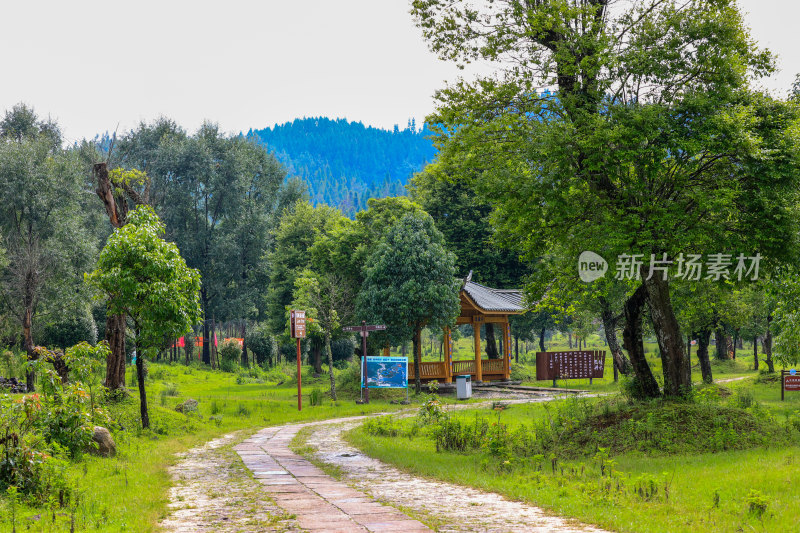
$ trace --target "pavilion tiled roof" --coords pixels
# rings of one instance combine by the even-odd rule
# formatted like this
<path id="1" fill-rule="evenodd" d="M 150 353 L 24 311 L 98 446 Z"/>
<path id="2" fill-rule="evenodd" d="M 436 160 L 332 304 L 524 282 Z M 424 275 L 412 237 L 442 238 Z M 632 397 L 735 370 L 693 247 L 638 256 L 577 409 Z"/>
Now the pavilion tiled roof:
<path id="1" fill-rule="evenodd" d="M 497 312 L 522 313 L 526 310 L 522 305 L 522 294 L 521 290 L 515 289 L 496 289 L 484 286 L 471 281 L 465 281 L 462 289 L 466 292 L 472 301 L 482 309 L 486 311 Z"/>

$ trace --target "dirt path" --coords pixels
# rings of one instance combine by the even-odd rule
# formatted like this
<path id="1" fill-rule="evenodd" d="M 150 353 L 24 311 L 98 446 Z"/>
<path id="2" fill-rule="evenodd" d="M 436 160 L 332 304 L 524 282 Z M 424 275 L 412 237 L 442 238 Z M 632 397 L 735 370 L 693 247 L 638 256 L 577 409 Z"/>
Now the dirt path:
<path id="1" fill-rule="evenodd" d="M 742 377 L 719 379 L 713 381 L 718 384 L 739 381 L 751 378 L 755 376 L 743 376 Z"/>
<path id="2" fill-rule="evenodd" d="M 170 490 L 170 515 L 159 524 L 164 530 L 175 532 L 208 532 L 301 531 L 297 522 L 264 493 L 261 486 L 241 463 L 230 445 L 242 437 L 235 434 L 229 434 L 179 455 L 180 461 L 168 470 L 176 483 Z"/>
<path id="3" fill-rule="evenodd" d="M 412 533 L 432 531 L 424 522 L 441 532 L 597 532 L 601 530 L 562 518 L 547 515 L 537 507 L 508 500 L 496 494 L 413 476 L 361 454 L 342 439 L 342 432 L 361 423 L 366 417 L 348 418 L 266 428 L 233 446 L 241 437 L 231 434 L 189 450 L 170 471 L 177 484 L 170 491 L 170 515 L 159 524 L 167 531 L 183 532 L 238 531 L 310 531 L 316 533 L 386 532 L 397 531 Z M 336 480 L 288 448 L 298 431 L 308 427 L 311 431 L 306 443 L 321 462 L 335 467 L 342 477 Z M 518 400 L 507 403 L 528 403 L 530 399 Z"/>
<path id="4" fill-rule="evenodd" d="M 244 463 L 263 486 L 263 490 L 273 498 L 280 507 L 297 515 L 297 522 L 302 529 L 318 533 L 339 532 L 343 533 L 372 531 L 379 532 L 399 531 L 411 533 L 432 531 L 425 525 L 390 506 L 378 503 L 364 493 L 350 487 L 345 483 L 334 479 L 302 457 L 289 450 L 289 444 L 300 429 L 309 426 L 316 426 L 322 423 L 287 425 L 263 429 L 235 447 Z M 355 417 L 322 422 L 327 423 L 340 423 L 344 421 L 361 420 L 365 417 Z"/>
<path id="5" fill-rule="evenodd" d="M 602 530 L 562 518 L 546 515 L 540 508 L 523 503 L 509 500 L 499 495 L 440 481 L 429 480 L 408 474 L 377 460 L 364 455 L 343 440 L 341 433 L 358 425 L 360 421 L 350 421 L 340 424 L 318 425 L 305 443 L 316 449 L 316 458 L 322 462 L 335 466 L 349 484 L 378 500 L 412 510 L 426 521 L 436 525 L 436 530 L 442 532 L 575 532 L 599 532 Z"/>

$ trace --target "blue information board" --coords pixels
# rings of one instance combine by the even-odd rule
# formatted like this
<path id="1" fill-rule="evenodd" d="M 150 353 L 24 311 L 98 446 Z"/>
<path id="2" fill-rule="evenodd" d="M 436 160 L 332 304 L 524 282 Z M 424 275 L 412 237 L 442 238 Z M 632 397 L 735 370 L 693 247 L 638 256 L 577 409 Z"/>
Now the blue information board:
<path id="1" fill-rule="evenodd" d="M 367 383 L 369 388 L 408 388 L 408 359 L 404 357 L 368 357 L 366 365 Z"/>

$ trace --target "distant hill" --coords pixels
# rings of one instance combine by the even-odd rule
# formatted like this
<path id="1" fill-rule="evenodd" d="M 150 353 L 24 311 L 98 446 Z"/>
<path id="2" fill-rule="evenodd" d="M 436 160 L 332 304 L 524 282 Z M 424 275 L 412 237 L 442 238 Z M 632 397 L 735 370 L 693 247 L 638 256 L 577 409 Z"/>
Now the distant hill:
<path id="1" fill-rule="evenodd" d="M 424 126 L 419 130 L 412 120 L 405 129 L 385 130 L 342 119 L 320 117 L 299 119 L 269 128 L 249 131 L 247 136 L 252 136 L 265 145 L 289 169 L 289 174 L 301 177 L 308 185 L 313 204 L 324 203 L 340 208 L 347 215 L 351 216 L 357 211 L 365 208 L 368 198 L 400 195 L 405 193 L 405 185 L 411 176 L 434 158 L 437 152 L 430 139 L 431 132 Z"/>

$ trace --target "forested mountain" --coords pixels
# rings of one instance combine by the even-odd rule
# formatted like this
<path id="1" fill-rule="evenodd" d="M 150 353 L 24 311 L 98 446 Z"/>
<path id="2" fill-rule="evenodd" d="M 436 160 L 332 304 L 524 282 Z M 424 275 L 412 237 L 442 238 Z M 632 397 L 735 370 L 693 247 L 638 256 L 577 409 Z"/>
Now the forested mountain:
<path id="1" fill-rule="evenodd" d="M 317 204 L 324 203 L 339 208 L 350 217 L 357 211 L 366 208 L 367 199 L 405 194 L 404 186 L 412 175 L 435 157 L 436 151 L 429 137 L 431 133 L 424 124 L 420 130 L 412 120 L 405 129 L 385 130 L 346 120 L 318 117 L 299 119 L 269 128 L 249 131 L 247 136 L 253 136 L 275 154 L 278 160 L 286 166 L 289 174 L 301 177 L 307 184 L 312 203 Z"/>

